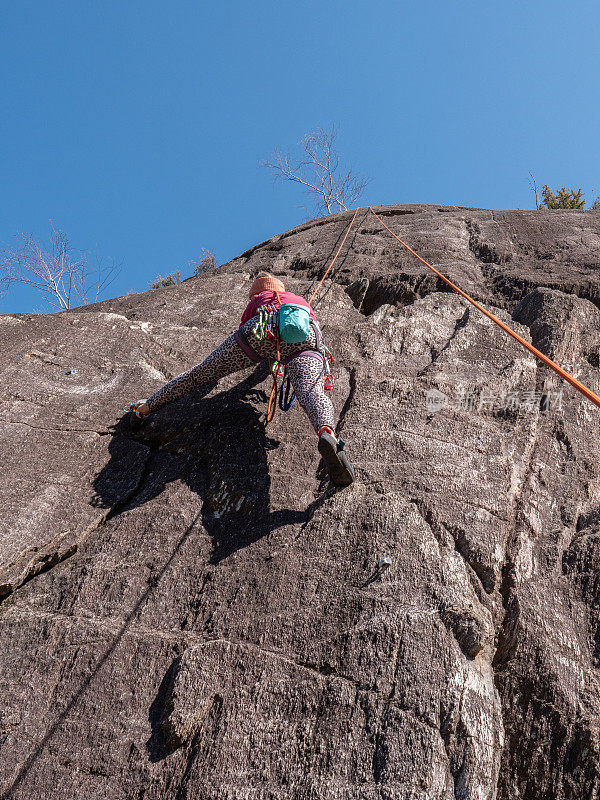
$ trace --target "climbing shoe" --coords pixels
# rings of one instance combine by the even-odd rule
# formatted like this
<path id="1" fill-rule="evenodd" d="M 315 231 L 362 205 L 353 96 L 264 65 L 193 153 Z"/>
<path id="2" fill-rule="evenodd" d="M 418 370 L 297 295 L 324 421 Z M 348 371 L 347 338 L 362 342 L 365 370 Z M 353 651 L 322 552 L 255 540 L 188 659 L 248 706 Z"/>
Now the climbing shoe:
<path id="1" fill-rule="evenodd" d="M 344 449 L 344 441 L 336 439 L 335 435 L 327 429 L 322 429 L 319 436 L 318 449 L 328 468 L 331 483 L 337 486 L 346 486 L 350 484 L 354 481 L 355 477 L 354 469 L 350 463 Z"/>

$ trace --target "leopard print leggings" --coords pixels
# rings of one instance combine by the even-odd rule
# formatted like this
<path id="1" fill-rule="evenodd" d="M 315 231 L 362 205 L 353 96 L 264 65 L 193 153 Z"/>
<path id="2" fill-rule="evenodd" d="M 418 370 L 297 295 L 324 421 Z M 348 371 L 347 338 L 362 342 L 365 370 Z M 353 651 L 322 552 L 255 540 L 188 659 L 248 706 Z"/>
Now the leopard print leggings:
<path id="1" fill-rule="evenodd" d="M 291 359 L 287 365 L 287 372 L 298 400 L 316 431 L 323 426 L 335 427 L 334 409 L 331 401 L 324 391 L 323 379 L 324 373 L 324 359 L 320 353 L 306 348 L 316 347 L 316 336 L 311 325 L 309 338 L 301 344 L 280 343 L 280 353 L 283 360 Z M 170 381 L 146 401 L 151 412 L 182 397 L 202 385 L 215 382 L 232 373 L 250 367 L 256 363 L 240 346 L 235 334 L 232 334 L 200 364 Z M 258 339 L 251 333 L 258 317 L 245 322 L 243 330 L 250 346 L 263 359 L 276 359 L 276 346 L 267 339 Z"/>

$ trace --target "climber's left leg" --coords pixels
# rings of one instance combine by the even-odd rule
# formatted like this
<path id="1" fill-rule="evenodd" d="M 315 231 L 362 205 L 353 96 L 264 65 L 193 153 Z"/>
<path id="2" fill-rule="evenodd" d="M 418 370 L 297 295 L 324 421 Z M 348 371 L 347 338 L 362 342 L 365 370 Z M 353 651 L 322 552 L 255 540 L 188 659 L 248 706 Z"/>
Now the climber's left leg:
<path id="1" fill-rule="evenodd" d="M 147 404 L 150 412 L 155 411 L 162 406 L 180 398 L 202 385 L 215 382 L 232 373 L 256 364 L 244 351 L 239 344 L 234 334 L 232 334 L 200 364 L 175 378 L 165 385 L 148 400 Z"/>

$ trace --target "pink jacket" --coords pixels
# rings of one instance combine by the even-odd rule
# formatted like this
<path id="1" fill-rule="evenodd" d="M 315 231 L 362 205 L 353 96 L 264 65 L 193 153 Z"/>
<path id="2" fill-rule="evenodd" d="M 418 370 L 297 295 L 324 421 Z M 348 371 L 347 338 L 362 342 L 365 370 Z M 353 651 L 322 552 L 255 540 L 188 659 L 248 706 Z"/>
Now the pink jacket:
<path id="1" fill-rule="evenodd" d="M 254 296 L 247 306 L 242 316 L 241 321 L 242 325 L 250 319 L 255 316 L 261 306 L 268 305 L 279 306 L 279 301 L 275 292 L 271 290 L 266 290 Z M 292 303 L 303 306 L 309 309 L 311 317 L 316 320 L 316 317 L 312 309 L 305 299 L 289 292 L 277 292 L 282 303 Z"/>

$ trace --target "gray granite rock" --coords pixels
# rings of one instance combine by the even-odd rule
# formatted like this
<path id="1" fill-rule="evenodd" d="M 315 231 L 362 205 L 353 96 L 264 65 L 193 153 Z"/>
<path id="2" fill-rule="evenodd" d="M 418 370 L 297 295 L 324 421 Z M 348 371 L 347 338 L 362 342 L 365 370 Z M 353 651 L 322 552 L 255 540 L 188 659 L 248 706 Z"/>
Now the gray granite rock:
<path id="1" fill-rule="evenodd" d="M 259 367 L 193 394 L 131 427 L 121 409 L 198 361 L 238 325 L 249 277 L 265 267 L 282 276 L 291 290 L 308 296 L 342 238 L 350 214 L 318 219 L 264 242 L 207 277 L 58 314 L 0 316 L 0 461 L 2 465 L 0 546 L 0 791 L 5 798 L 137 798 L 431 800 L 595 799 L 600 788 L 599 691 L 600 484 L 597 410 L 420 265 L 364 209 L 317 301 L 317 312 L 336 357 L 338 430 L 357 469 L 357 482 L 339 492 L 328 487 L 311 426 L 296 407 L 264 428 L 267 371 Z M 386 206 L 377 210 L 401 238 L 597 393 L 600 338 L 600 214 L 592 212 L 503 212 L 431 206 Z M 373 574 L 382 556 L 392 565 Z"/>

